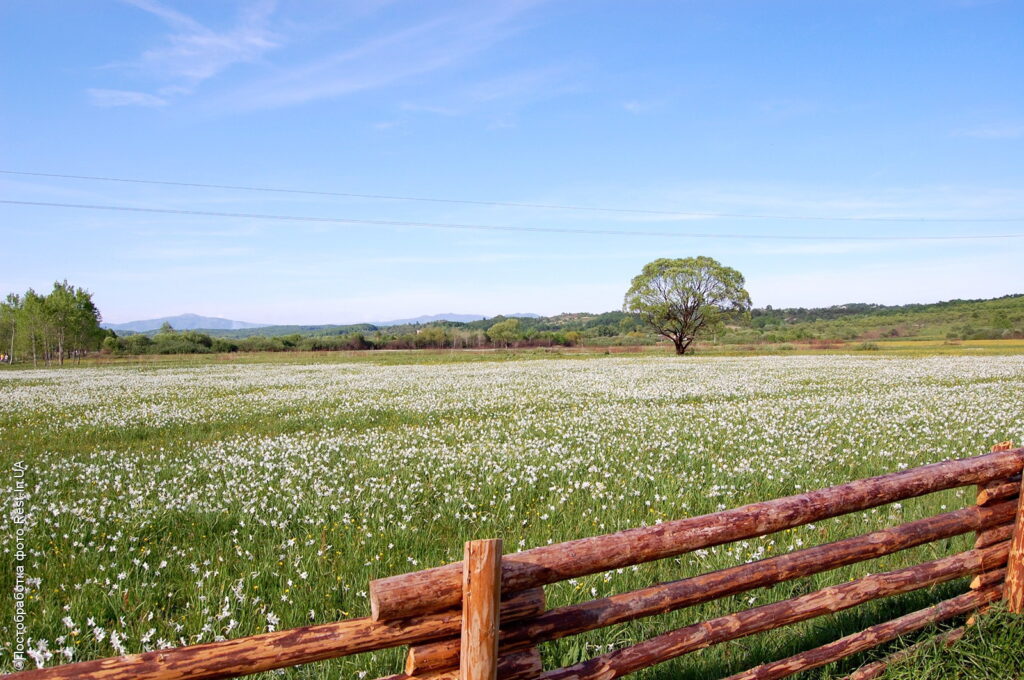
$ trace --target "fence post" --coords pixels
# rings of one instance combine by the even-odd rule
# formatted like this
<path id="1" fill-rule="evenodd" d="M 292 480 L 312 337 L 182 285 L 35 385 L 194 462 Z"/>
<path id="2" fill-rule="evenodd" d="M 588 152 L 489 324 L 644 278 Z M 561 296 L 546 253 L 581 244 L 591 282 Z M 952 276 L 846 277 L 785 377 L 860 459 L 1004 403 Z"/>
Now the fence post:
<path id="1" fill-rule="evenodd" d="M 1024 496 L 1019 497 L 1012 540 L 1008 557 L 1004 595 L 1009 612 L 1020 614 L 1024 614 Z M 1024 478 L 1021 482 L 1021 491 L 1024 492 Z"/>
<path id="2" fill-rule="evenodd" d="M 496 680 L 497 675 L 499 615 L 501 584 L 502 541 L 498 539 L 470 541 L 465 544 L 463 567 L 463 597 L 460 665 L 459 680 Z"/>

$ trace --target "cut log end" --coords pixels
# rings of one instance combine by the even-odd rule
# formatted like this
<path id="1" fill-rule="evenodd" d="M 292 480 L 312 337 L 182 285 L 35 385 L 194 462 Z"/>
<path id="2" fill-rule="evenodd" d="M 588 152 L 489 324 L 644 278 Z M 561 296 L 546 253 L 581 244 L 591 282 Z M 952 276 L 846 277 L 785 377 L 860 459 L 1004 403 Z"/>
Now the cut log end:
<path id="1" fill-rule="evenodd" d="M 976 504 L 984 506 L 1000 500 L 1010 499 L 1018 496 L 1021 488 L 1021 476 L 1017 475 L 1008 479 L 996 480 L 978 485 Z"/>

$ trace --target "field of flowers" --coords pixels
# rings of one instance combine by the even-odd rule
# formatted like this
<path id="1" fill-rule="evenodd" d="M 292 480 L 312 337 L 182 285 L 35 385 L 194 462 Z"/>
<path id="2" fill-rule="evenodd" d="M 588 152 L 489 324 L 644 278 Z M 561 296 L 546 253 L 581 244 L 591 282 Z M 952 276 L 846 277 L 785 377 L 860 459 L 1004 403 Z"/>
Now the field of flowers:
<path id="1" fill-rule="evenodd" d="M 368 580 L 460 559 L 464 539 L 500 536 L 514 550 L 687 516 L 949 458 L 985 453 L 996 440 L 1024 441 L 1024 356 L 897 358 L 837 356 L 706 358 L 649 357 L 457 363 L 443 365 L 295 364 L 0 371 L 0 453 L 4 466 L 3 507 L 13 507 L 15 463 L 24 463 L 27 487 L 24 564 L 30 588 L 24 614 L 34 662 L 46 665 L 201 642 L 367 614 Z M 967 488 L 640 567 L 548 587 L 549 605 L 556 606 L 703 572 L 972 503 L 974 491 Z M 705 651 L 636 677 L 705 678 L 723 675 L 936 600 L 961 582 Z M 677 613 L 549 644 L 543 648 L 548 665 L 564 665 L 686 623 L 962 548 L 971 540 L 965 537 Z M 374 678 L 400 669 L 400 649 L 285 671 L 287 678 Z M 0 588 L 9 595 L 14 587 L 15 514 L 6 511 L 0 523 L 3 558 Z M 0 601 L 0 673 L 12 670 L 14 603 L 7 594 Z M 849 665 L 823 669 L 820 677 L 834 677 Z"/>

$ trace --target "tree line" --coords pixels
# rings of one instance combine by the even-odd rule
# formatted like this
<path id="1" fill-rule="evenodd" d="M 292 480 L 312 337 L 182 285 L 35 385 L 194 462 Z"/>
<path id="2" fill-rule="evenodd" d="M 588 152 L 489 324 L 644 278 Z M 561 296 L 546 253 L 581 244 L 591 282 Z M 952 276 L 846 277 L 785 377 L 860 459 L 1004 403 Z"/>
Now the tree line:
<path id="1" fill-rule="evenodd" d="M 83 288 L 75 287 L 65 281 L 55 282 L 50 293 L 43 295 L 30 288 L 23 294 L 10 293 L 0 305 L 0 352 L 10 364 L 17 360 L 32 361 L 33 365 L 56 363 L 62 366 L 67 358 L 81 358 L 86 352 L 98 350 L 107 332 L 100 327 L 101 315 L 92 300 L 92 294 Z"/>
<path id="2" fill-rule="evenodd" d="M 889 307 L 856 303 L 820 309 L 752 309 L 742 274 L 707 257 L 652 261 L 633 280 L 621 311 L 598 314 L 563 314 L 552 317 L 498 317 L 477 321 L 379 327 L 366 324 L 322 327 L 275 327 L 245 331 L 178 331 L 166 325 L 155 333 L 117 335 L 100 327 L 101 316 L 88 291 L 58 281 L 46 296 L 30 289 L 22 295 L 10 294 L 0 305 L 0 360 L 52 364 L 96 350 L 115 355 L 216 353 L 230 352 L 407 349 L 471 349 L 570 346 L 646 345 L 658 342 L 660 334 L 670 340 L 679 354 L 693 351 L 697 339 L 719 345 L 884 339 L 894 337 L 965 339 L 1024 338 L 1024 295 L 1011 295 L 989 300 L 957 300 L 936 304 Z M 226 333 L 259 333 L 245 337 L 230 336 Z"/>
<path id="3" fill-rule="evenodd" d="M 163 354 L 191 354 L 259 351 L 335 351 L 391 349 L 467 349 L 576 346 L 599 336 L 572 331 L 542 331 L 521 327 L 518 319 L 500 319 L 484 329 L 471 329 L 434 324 L 395 331 L 388 329 L 360 330 L 328 335 L 305 335 L 298 333 L 274 336 L 255 335 L 243 338 L 218 337 L 196 330 L 178 331 L 166 323 L 154 334 L 127 334 L 119 337 L 112 333 L 102 341 L 102 352 L 118 355 Z M 632 337 L 630 344 L 646 344 L 654 339 Z"/>

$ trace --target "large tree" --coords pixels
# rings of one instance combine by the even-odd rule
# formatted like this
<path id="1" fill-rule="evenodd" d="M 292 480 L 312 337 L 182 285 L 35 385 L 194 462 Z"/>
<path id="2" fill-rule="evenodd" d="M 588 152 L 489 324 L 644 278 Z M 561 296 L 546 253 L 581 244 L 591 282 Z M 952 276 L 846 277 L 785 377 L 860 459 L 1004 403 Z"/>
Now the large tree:
<path id="1" fill-rule="evenodd" d="M 491 342 L 506 347 L 520 337 L 519 327 L 521 322 L 516 318 L 509 318 L 495 323 L 487 329 L 486 333 Z"/>
<path id="2" fill-rule="evenodd" d="M 659 259 L 645 265 L 641 273 L 633 278 L 625 297 L 624 310 L 636 314 L 660 334 L 672 340 L 677 354 L 683 355 L 698 336 L 716 329 L 729 320 L 749 312 L 751 305 L 750 296 L 744 288 L 744 278 L 739 271 L 721 264 L 713 258 L 701 256 L 681 259 Z"/>

